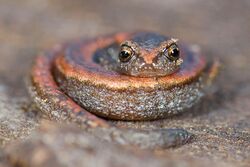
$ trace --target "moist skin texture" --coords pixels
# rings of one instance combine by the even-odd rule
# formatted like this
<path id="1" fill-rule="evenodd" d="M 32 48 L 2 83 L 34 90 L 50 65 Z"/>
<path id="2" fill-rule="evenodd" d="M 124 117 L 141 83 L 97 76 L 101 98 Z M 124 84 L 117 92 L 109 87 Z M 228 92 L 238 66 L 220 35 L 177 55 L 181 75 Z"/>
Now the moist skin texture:
<path id="1" fill-rule="evenodd" d="M 125 120 L 153 120 L 167 117 L 187 110 L 199 102 L 201 98 L 205 95 L 205 90 L 216 75 L 218 70 L 218 62 L 207 63 L 203 57 L 188 46 L 181 44 L 177 45 L 176 40 L 158 34 L 147 32 L 139 32 L 135 33 L 119 33 L 88 40 L 83 40 L 75 41 L 55 47 L 52 51 L 38 56 L 31 72 L 30 93 L 38 107 L 47 115 L 52 119 L 60 121 L 70 121 L 76 122 L 84 128 L 99 137 L 122 144 L 137 145 L 147 148 L 164 147 L 169 147 L 179 145 L 185 143 L 193 136 L 186 131 L 181 129 L 168 129 L 146 130 L 125 129 L 111 126 L 108 122 L 96 116 L 104 117 L 108 119 Z M 125 45 L 130 48 L 134 55 L 126 62 L 119 60 L 119 54 Z M 173 60 L 165 54 L 167 49 L 175 43 L 180 51 L 179 57 Z"/>

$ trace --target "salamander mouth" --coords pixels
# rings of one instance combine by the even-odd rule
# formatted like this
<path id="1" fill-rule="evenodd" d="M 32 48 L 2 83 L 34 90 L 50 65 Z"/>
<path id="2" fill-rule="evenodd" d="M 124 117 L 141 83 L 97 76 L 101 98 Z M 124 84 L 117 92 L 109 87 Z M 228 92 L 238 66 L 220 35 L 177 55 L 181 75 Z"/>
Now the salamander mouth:
<path id="1" fill-rule="evenodd" d="M 152 66 L 141 67 L 143 68 L 137 69 L 139 68 L 131 69 L 130 71 L 130 75 L 134 76 L 143 77 L 161 77 L 172 74 L 179 70 L 179 68 L 175 69 L 177 70 L 169 71 L 168 69 L 164 68 L 157 68 L 151 65 Z"/>
<path id="2" fill-rule="evenodd" d="M 165 76 L 170 75 L 176 72 L 180 69 L 181 65 L 181 63 L 175 62 L 166 61 L 165 59 L 157 62 L 150 63 L 150 64 L 140 60 L 141 59 L 137 59 L 128 63 L 121 63 L 119 67 L 119 72 L 126 75 L 140 77 L 161 77 Z"/>

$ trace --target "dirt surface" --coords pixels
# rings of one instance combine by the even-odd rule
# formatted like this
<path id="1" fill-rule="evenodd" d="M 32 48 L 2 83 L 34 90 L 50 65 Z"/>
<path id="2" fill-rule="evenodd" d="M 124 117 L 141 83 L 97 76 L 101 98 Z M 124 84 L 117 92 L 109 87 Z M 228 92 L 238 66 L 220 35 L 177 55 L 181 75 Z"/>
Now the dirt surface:
<path id="1" fill-rule="evenodd" d="M 87 1 L 77 0 L 73 1 L 61 0 L 30 0 L 16 1 L 0 0 L 0 108 L 0 166 L 146 166 L 227 166 L 250 166 L 250 76 L 249 72 L 250 68 L 249 44 L 250 34 L 250 17 L 249 13 L 250 2 L 246 0 L 236 1 L 232 0 L 224 1 L 187 0 L 179 1 L 172 0 L 166 1 L 133 0 L 119 1 L 114 0 L 106 1 Z M 222 61 L 223 67 L 217 82 L 217 93 L 209 95 L 206 101 L 194 111 L 160 121 L 138 123 L 114 122 L 125 127 L 145 128 L 166 127 L 182 127 L 195 134 L 196 138 L 190 143 L 178 148 L 163 150 L 141 150 L 133 148 L 126 148 L 95 139 L 90 135 L 83 132 L 79 128 L 65 125 L 63 126 L 46 122 L 41 124 L 41 115 L 32 107 L 25 85 L 25 80 L 29 74 L 30 67 L 37 53 L 65 40 L 83 37 L 91 37 L 119 31 L 129 31 L 138 29 L 155 31 L 178 38 L 185 42 L 197 44 L 201 46 L 206 56 L 217 57 Z"/>

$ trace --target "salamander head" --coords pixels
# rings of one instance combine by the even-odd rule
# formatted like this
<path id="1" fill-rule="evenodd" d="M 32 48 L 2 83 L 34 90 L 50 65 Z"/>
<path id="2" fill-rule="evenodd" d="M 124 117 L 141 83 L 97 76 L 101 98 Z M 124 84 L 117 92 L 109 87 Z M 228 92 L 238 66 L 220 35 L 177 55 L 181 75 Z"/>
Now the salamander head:
<path id="1" fill-rule="evenodd" d="M 147 77 L 154 77 L 165 76 L 173 73 L 177 71 L 180 67 L 183 61 L 180 57 L 180 52 L 179 48 L 177 44 L 177 39 L 169 38 L 158 34 L 150 33 L 139 33 L 134 36 L 129 40 L 122 42 L 120 46 L 120 51 L 118 57 L 119 67 L 119 71 L 124 74 L 132 76 Z"/>

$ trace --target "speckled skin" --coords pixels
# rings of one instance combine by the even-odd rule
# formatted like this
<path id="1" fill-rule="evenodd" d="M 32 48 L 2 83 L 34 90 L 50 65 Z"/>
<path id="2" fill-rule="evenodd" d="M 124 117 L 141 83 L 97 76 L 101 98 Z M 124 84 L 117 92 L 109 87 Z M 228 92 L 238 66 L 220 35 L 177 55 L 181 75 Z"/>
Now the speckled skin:
<path id="1" fill-rule="evenodd" d="M 113 127 L 107 122 L 95 116 L 96 115 L 110 119 L 127 120 L 152 120 L 162 118 L 179 113 L 188 109 L 198 102 L 204 95 L 204 90 L 216 75 L 218 70 L 218 62 L 212 62 L 209 66 L 204 58 L 186 46 L 181 44 L 181 56 L 183 63 L 177 72 L 163 77 L 139 77 L 127 76 L 120 73 L 117 67 L 117 62 L 114 58 L 115 54 L 106 55 L 112 48 L 116 52 L 117 45 L 126 40 L 130 39 L 139 33 L 117 33 L 117 34 L 98 38 L 90 40 L 77 41 L 55 47 L 53 51 L 38 56 L 33 67 L 29 84 L 29 91 L 38 107 L 47 115 L 52 119 L 60 121 L 72 121 L 76 122 L 86 129 L 99 129 L 92 132 L 104 138 L 123 144 L 133 144 L 151 147 L 167 147 L 174 146 L 185 143 L 190 139 L 191 134 L 184 130 L 180 129 L 160 129 L 156 131 L 123 129 Z M 155 43 L 149 46 L 152 48 L 159 44 L 152 39 Z M 100 128 L 107 135 L 106 137 L 100 132 Z M 157 132 L 160 135 L 153 135 Z M 142 39 L 140 44 L 143 45 Z M 158 36 L 164 38 L 163 36 Z"/>

